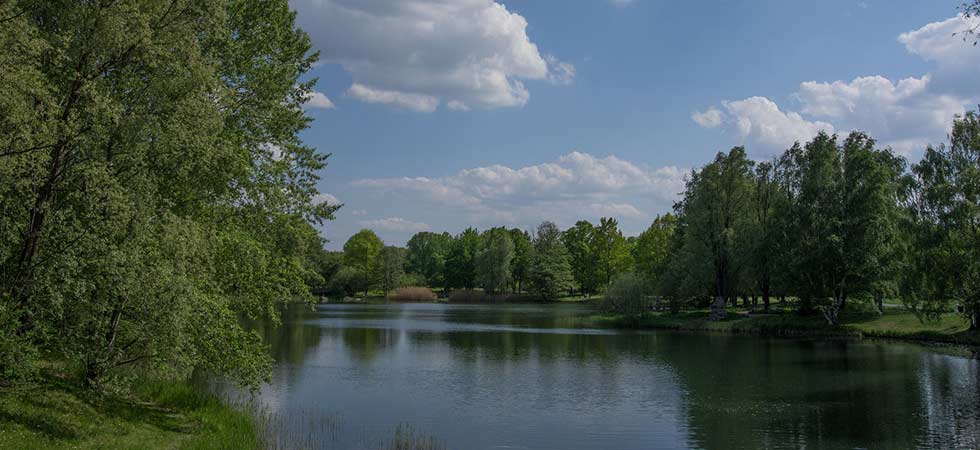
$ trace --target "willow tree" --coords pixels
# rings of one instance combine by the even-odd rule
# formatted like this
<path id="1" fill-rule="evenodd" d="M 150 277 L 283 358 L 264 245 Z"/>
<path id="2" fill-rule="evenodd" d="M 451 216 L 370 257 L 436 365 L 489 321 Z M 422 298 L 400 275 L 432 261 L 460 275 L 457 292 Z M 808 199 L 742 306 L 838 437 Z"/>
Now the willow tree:
<path id="1" fill-rule="evenodd" d="M 870 295 L 886 281 L 888 259 L 895 257 L 894 247 L 897 243 L 900 165 L 890 151 L 876 149 L 874 140 L 859 131 L 849 135 L 841 145 L 836 137 L 821 133 L 803 147 L 796 145 L 781 158 L 789 177 L 787 187 L 792 205 L 787 211 L 794 221 L 790 232 L 793 242 L 791 271 L 795 274 L 793 282 L 802 298 L 819 302 L 825 317 L 830 324 L 837 324 L 849 298 L 859 294 Z"/>
<path id="2" fill-rule="evenodd" d="M 915 209 L 917 230 L 915 244 L 923 258 L 909 276 L 914 278 L 912 294 L 908 298 L 910 305 L 930 319 L 948 310 L 951 302 L 958 305 L 962 314 L 970 320 L 971 329 L 980 329 L 980 118 L 972 111 L 954 121 L 949 144 L 927 149 L 924 158 L 912 168 L 918 182 Z"/>
<path id="3" fill-rule="evenodd" d="M 0 40 L 0 184 L 0 376 L 11 377 L 30 364 L 26 357 L 36 348 L 53 348 L 82 367 L 92 382 L 116 367 L 137 364 L 163 370 L 199 368 L 220 372 L 252 385 L 269 373 L 270 361 L 258 336 L 239 326 L 239 315 L 277 318 L 275 303 L 297 296 L 308 298 L 306 253 L 321 243 L 311 225 L 331 216 L 334 205 L 312 204 L 318 172 L 326 158 L 303 144 L 297 134 L 310 123 L 302 108 L 313 83 L 300 81 L 316 59 L 306 34 L 296 28 L 286 1 L 202 0 L 121 0 L 113 2 L 59 2 L 23 0 L 0 3 L 4 29 Z"/>
<path id="4" fill-rule="evenodd" d="M 514 244 L 510 234 L 506 228 L 496 227 L 484 232 L 481 237 L 478 249 L 475 256 L 476 279 L 479 286 L 483 288 L 485 292 L 491 295 L 503 289 L 511 282 L 511 265 L 514 255 Z"/>
<path id="5" fill-rule="evenodd" d="M 687 276 L 710 280 L 714 297 L 714 318 L 723 316 L 726 301 L 734 296 L 736 259 L 741 251 L 739 244 L 745 241 L 740 234 L 744 232 L 753 184 L 752 170 L 754 163 L 747 158 L 744 148 L 735 146 L 729 153 L 718 153 L 713 161 L 698 171 L 694 171 L 687 181 L 684 198 L 675 205 L 675 212 L 680 217 L 684 240 L 681 251 L 688 261 L 706 261 L 710 263 L 709 273 L 703 273 L 700 269 L 706 266 L 692 265 Z M 697 287 L 698 283 L 683 283 Z"/>

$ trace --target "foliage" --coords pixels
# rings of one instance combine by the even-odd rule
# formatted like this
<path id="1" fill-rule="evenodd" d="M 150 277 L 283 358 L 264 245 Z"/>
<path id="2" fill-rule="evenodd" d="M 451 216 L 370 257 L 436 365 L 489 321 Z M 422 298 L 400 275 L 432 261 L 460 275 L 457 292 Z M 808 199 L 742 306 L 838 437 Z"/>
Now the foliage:
<path id="1" fill-rule="evenodd" d="M 569 254 L 573 277 L 580 291 L 584 294 L 594 293 L 598 290 L 600 277 L 595 253 L 592 248 L 595 227 L 589 222 L 581 219 L 572 227 L 562 232 L 562 241 Z"/>
<path id="2" fill-rule="evenodd" d="M 490 295 L 504 288 L 509 284 L 511 277 L 511 264 L 514 253 L 514 245 L 510 234 L 504 227 L 497 227 L 484 232 L 480 239 L 480 246 L 475 257 L 475 267 L 478 284 Z"/>
<path id="3" fill-rule="evenodd" d="M 369 290 L 379 282 L 380 276 L 381 253 L 384 245 L 380 238 L 371 230 L 363 229 L 350 237 L 344 245 L 344 260 L 345 266 L 357 271 L 357 282 L 366 297 Z"/>
<path id="4" fill-rule="evenodd" d="M 793 260 L 796 286 L 801 298 L 830 299 L 822 310 L 829 323 L 836 324 L 849 296 L 861 293 L 870 293 L 881 279 L 884 262 L 892 253 L 890 246 L 894 243 L 898 217 L 898 183 L 901 165 L 896 163 L 889 150 L 874 149 L 875 142 L 862 133 L 854 132 L 839 146 L 835 136 L 820 134 L 804 147 L 794 146 L 782 159 L 787 171 L 788 190 L 792 203 L 788 213 L 794 219 L 792 233 L 796 242 Z"/>
<path id="5" fill-rule="evenodd" d="M 905 300 L 925 317 L 935 318 L 948 309 L 948 303 L 952 301 L 959 305 L 964 316 L 970 320 L 972 329 L 980 328 L 980 117 L 973 111 L 955 120 L 949 144 L 927 149 L 923 160 L 913 167 L 919 194 L 914 206 L 915 246 L 923 250 L 912 273 L 914 278 Z"/>
<path id="6" fill-rule="evenodd" d="M 382 290 L 385 295 L 392 290 L 399 287 L 403 277 L 406 258 L 406 249 L 393 246 L 384 246 L 380 253 L 378 267 L 380 274 L 380 282 Z"/>
<path id="7" fill-rule="evenodd" d="M 671 248 L 671 244 L 677 224 L 676 216 L 669 214 L 658 215 L 648 229 L 641 233 L 637 238 L 632 250 L 633 269 L 635 274 L 643 278 L 652 285 L 657 284 L 667 269 Z"/>
<path id="8" fill-rule="evenodd" d="M 530 236 L 526 231 L 515 228 L 509 231 L 514 247 L 514 256 L 511 262 L 511 277 L 513 284 L 513 290 L 517 292 L 522 292 L 528 277 L 533 249 L 532 241 Z"/>
<path id="9" fill-rule="evenodd" d="M 448 254 L 446 258 L 444 275 L 447 287 L 471 289 L 477 285 L 475 257 L 480 245 L 480 236 L 476 229 L 468 228 L 456 236 L 450 244 Z"/>
<path id="10" fill-rule="evenodd" d="M 739 257 L 743 249 L 747 206 L 751 196 L 753 162 L 747 158 L 744 148 L 736 147 L 728 153 L 718 153 L 713 161 L 698 171 L 693 172 L 687 181 L 684 198 L 674 206 L 683 232 L 679 234 L 683 241 L 679 250 L 683 281 L 675 282 L 681 290 L 679 295 L 690 296 L 702 294 L 701 287 L 710 280 L 713 295 L 720 300 L 731 298 L 735 292 Z"/>
<path id="11" fill-rule="evenodd" d="M 534 241 L 533 257 L 529 275 L 529 282 L 533 293 L 545 301 L 551 301 L 558 297 L 561 292 L 569 290 L 573 285 L 569 253 L 561 241 L 561 233 L 554 223 L 545 221 L 537 229 Z"/>
<path id="12" fill-rule="evenodd" d="M 618 222 L 612 218 L 602 217 L 599 224 L 595 227 L 590 240 L 590 246 L 594 256 L 594 260 L 600 281 L 604 287 L 609 285 L 619 274 L 627 270 L 632 264 L 629 244 L 618 227 Z"/>
<path id="13" fill-rule="evenodd" d="M 632 272 L 628 272 L 619 276 L 606 291 L 601 304 L 606 311 L 629 316 L 638 316 L 649 310 L 650 283 L 642 277 Z"/>
<path id="14" fill-rule="evenodd" d="M 0 85 L 0 269 L 0 300 L 4 329 L 0 349 L 16 348 L 21 355 L 0 355 L 5 377 L 36 348 L 56 349 L 83 368 L 92 383 L 119 366 L 140 365 L 148 369 L 186 372 L 193 368 L 220 372 L 252 386 L 268 375 L 271 361 L 259 339 L 239 325 L 239 315 L 277 317 L 275 303 L 298 297 L 312 300 L 305 283 L 313 277 L 307 257 L 322 244 L 311 225 L 330 218 L 337 205 L 313 204 L 317 174 L 327 158 L 302 144 L 297 134 L 310 123 L 302 108 L 313 82 L 299 82 L 315 60 L 307 35 L 296 28 L 286 1 L 196 1 L 38 2 L 26 0 L 0 3 L 5 30 L 0 41 L 9 50 L 0 54 L 4 71 Z"/>
<path id="15" fill-rule="evenodd" d="M 437 297 L 430 288 L 423 287 L 412 286 L 408 287 L 400 287 L 396 289 L 387 296 L 388 299 L 392 301 L 409 302 L 427 302 L 436 300 Z"/>
<path id="16" fill-rule="evenodd" d="M 452 237 L 447 233 L 418 232 L 407 242 L 407 268 L 409 272 L 420 275 L 429 286 L 445 286 L 444 271 L 445 259 L 448 253 Z"/>

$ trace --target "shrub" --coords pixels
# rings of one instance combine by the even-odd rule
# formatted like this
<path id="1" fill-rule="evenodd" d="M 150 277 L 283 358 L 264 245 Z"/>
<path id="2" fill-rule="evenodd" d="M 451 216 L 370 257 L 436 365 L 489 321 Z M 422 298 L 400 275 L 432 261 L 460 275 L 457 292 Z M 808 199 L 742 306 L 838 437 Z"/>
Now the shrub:
<path id="1" fill-rule="evenodd" d="M 490 297 L 483 291 L 471 290 L 459 290 L 451 292 L 448 297 L 449 303 L 484 303 L 490 301 Z"/>
<path id="2" fill-rule="evenodd" d="M 602 308 L 607 311 L 630 316 L 637 316 L 648 310 L 649 300 L 648 296 L 650 292 L 649 285 L 645 280 L 633 273 L 626 273 L 617 278 L 607 290 L 605 295 L 601 303 Z"/>
<path id="3" fill-rule="evenodd" d="M 411 286 L 398 288 L 388 294 L 388 300 L 402 302 L 428 302 L 435 301 L 437 297 L 435 293 L 431 289 L 424 287 Z"/>

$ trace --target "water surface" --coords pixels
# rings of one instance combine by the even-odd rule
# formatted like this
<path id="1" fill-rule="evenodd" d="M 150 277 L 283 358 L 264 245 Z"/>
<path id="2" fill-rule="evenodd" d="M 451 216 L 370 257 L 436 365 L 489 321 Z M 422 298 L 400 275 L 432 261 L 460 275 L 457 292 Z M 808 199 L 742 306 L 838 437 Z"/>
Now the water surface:
<path id="1" fill-rule="evenodd" d="M 783 339 L 654 331 L 640 332 L 576 328 L 576 318 L 589 313 L 579 305 L 410 305 L 321 305 L 314 310 L 292 307 L 279 328 L 261 327 L 277 360 L 273 382 L 262 389 L 258 399 L 303 435 L 315 436 L 320 448 L 360 448 L 377 436 L 389 436 L 398 424 L 410 424 L 457 450 L 522 449 L 578 449 L 935 448 L 980 448 L 980 365 L 977 360 L 935 353 L 918 345 L 872 341 Z M 347 431 L 323 435 L 322 416 L 341 422 Z"/>

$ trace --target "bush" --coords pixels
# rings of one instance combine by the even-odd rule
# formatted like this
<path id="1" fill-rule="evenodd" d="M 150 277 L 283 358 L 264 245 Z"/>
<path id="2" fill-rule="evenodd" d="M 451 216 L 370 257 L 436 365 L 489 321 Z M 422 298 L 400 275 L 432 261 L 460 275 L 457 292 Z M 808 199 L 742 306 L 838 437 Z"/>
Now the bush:
<path id="1" fill-rule="evenodd" d="M 437 297 L 435 293 L 430 288 L 413 286 L 411 287 L 404 287 L 396 289 L 388 294 L 388 300 L 402 302 L 428 302 L 435 301 Z"/>
<path id="2" fill-rule="evenodd" d="M 603 299 L 600 303 L 603 309 L 607 311 L 630 316 L 636 316 L 641 314 L 649 309 L 650 300 L 648 296 L 650 292 L 649 285 L 643 278 L 632 273 L 626 273 L 617 278 L 607 290 Z"/>
<path id="3" fill-rule="evenodd" d="M 485 303 L 490 301 L 490 297 L 483 291 L 471 290 L 457 290 L 448 295 L 448 299 L 450 303 Z"/>

